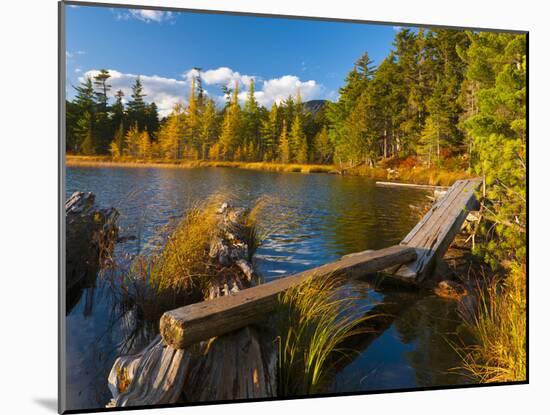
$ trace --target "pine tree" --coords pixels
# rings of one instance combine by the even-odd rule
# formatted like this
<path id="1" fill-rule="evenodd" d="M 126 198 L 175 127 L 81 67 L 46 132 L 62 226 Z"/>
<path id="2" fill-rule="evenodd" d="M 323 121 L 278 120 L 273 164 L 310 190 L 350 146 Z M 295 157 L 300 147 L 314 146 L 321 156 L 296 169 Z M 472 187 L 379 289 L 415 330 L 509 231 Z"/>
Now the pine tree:
<path id="1" fill-rule="evenodd" d="M 86 153 L 91 154 L 95 153 L 94 137 L 93 137 L 95 125 L 95 110 L 94 91 L 92 81 L 90 77 L 86 77 L 79 85 L 75 87 L 76 93 L 72 105 L 68 106 L 67 121 L 67 144 L 72 150 L 83 153 L 83 145 L 85 142 Z"/>
<path id="2" fill-rule="evenodd" d="M 236 82 L 235 85 L 230 105 L 226 110 L 224 114 L 222 129 L 219 141 L 223 154 L 224 159 L 229 160 L 241 158 L 241 128 L 242 124 L 240 107 L 238 101 L 238 85 Z"/>
<path id="3" fill-rule="evenodd" d="M 244 143 L 247 148 L 247 159 L 253 161 L 255 157 L 256 148 L 262 152 L 265 150 L 260 148 L 260 126 L 261 124 L 259 107 L 255 97 L 255 87 L 254 80 L 251 78 L 247 94 L 247 98 L 244 105 L 243 114 L 243 127 Z"/>
<path id="4" fill-rule="evenodd" d="M 466 75 L 469 82 L 474 82 L 480 87 L 475 97 L 477 101 L 475 105 L 480 110 L 463 123 L 466 129 L 473 138 L 474 156 L 474 168 L 476 173 L 484 177 L 486 182 L 486 197 L 484 215 L 489 221 L 485 229 L 491 236 L 491 242 L 482 246 L 482 252 L 487 260 L 495 266 L 511 260 L 516 263 L 524 263 L 526 259 L 526 147 L 527 143 L 526 128 L 526 36 L 501 33 L 470 33 L 471 44 L 463 56 L 468 64 Z"/>
<path id="5" fill-rule="evenodd" d="M 94 90 L 92 80 L 90 77 L 86 77 L 84 81 L 78 86 L 74 87 L 76 91 L 76 95 L 74 101 L 82 115 L 86 112 L 92 114 L 94 110 L 95 104 L 94 98 L 95 98 Z"/>
<path id="6" fill-rule="evenodd" d="M 137 128 L 141 131 L 145 128 L 146 112 L 146 104 L 144 100 L 145 95 L 143 92 L 143 87 L 139 75 L 132 86 L 132 90 L 131 99 L 127 104 L 127 111 L 128 121 L 129 125 L 133 126 L 137 124 Z"/>
<path id="7" fill-rule="evenodd" d="M 354 109 L 359 98 L 363 93 L 372 79 L 374 71 L 368 53 L 364 53 L 355 63 L 354 67 L 348 74 L 345 80 L 345 85 L 339 91 L 340 95 L 339 100 L 335 103 L 331 103 L 328 107 L 327 116 L 333 128 L 330 131 L 331 140 L 336 147 L 341 147 L 346 145 L 342 142 L 347 139 L 343 134 L 344 123 Z"/>
<path id="8" fill-rule="evenodd" d="M 141 135 L 137 123 L 134 123 L 127 132 L 125 138 L 125 155 L 135 158 L 140 157 L 140 145 Z"/>
<path id="9" fill-rule="evenodd" d="M 188 148 L 189 153 L 199 154 L 201 148 L 200 137 L 200 110 L 196 95 L 196 87 L 195 78 L 193 78 L 188 99 L 188 105 L 185 114 L 185 134 L 184 141 Z"/>
<path id="10" fill-rule="evenodd" d="M 303 131 L 302 120 L 302 116 L 297 112 L 292 125 L 290 134 L 289 138 L 290 156 L 291 160 L 295 161 L 298 163 L 307 163 L 308 159 L 308 146 L 307 139 Z"/>
<path id="11" fill-rule="evenodd" d="M 139 134 L 139 139 L 137 149 L 139 158 L 147 159 L 151 157 L 151 140 L 147 130 L 145 130 Z"/>
<path id="12" fill-rule="evenodd" d="M 82 117 L 79 120 L 77 124 L 77 134 L 80 138 L 81 146 L 80 144 L 81 153 L 85 155 L 91 155 L 95 154 L 95 147 L 92 122 L 93 124 L 92 114 L 86 111 Z"/>
<path id="13" fill-rule="evenodd" d="M 430 115 L 427 119 L 424 127 L 422 131 L 418 147 L 418 153 L 425 162 L 428 168 L 432 167 L 434 160 L 439 161 L 440 147 L 440 127 L 436 117 Z"/>
<path id="14" fill-rule="evenodd" d="M 182 120 L 181 115 L 183 110 L 181 104 L 176 104 L 172 112 L 167 118 L 165 122 L 161 127 L 158 134 L 158 139 L 161 156 L 170 160 L 175 160 L 180 159 L 182 154 L 181 148 L 182 142 L 181 138 L 182 134 Z"/>
<path id="15" fill-rule="evenodd" d="M 95 89 L 95 95 L 100 111 L 106 112 L 108 105 L 108 93 L 112 87 L 107 82 L 111 76 L 109 72 L 105 69 L 101 69 L 98 74 L 94 76 L 93 82 Z"/>
<path id="16" fill-rule="evenodd" d="M 334 150 L 331 143 L 329 138 L 329 134 L 327 126 L 323 126 L 323 128 L 316 135 L 313 142 L 313 154 L 314 162 L 321 163 L 331 163 Z"/>
<path id="17" fill-rule="evenodd" d="M 125 111 L 123 102 L 124 94 L 122 90 L 118 90 L 115 94 L 115 101 L 111 108 L 111 119 L 114 129 L 118 129 L 122 125 L 124 131 Z"/>
<path id="18" fill-rule="evenodd" d="M 262 121 L 261 130 L 261 137 L 262 147 L 264 150 L 264 161 L 271 161 L 276 160 L 278 139 L 280 134 L 280 128 L 279 113 L 277 104 L 274 102 L 267 118 Z"/>
<path id="19" fill-rule="evenodd" d="M 218 125 L 218 118 L 214 101 L 210 98 L 206 104 L 204 112 L 202 116 L 201 123 L 200 137 L 201 147 L 201 159 L 207 159 L 208 157 L 210 147 L 214 144 L 217 135 Z"/>
<path id="20" fill-rule="evenodd" d="M 284 119 L 279 140 L 278 150 L 279 160 L 280 162 L 285 164 L 290 162 L 290 152 L 288 136 L 286 122 Z"/>
<path id="21" fill-rule="evenodd" d="M 158 130 L 160 126 L 159 121 L 158 109 L 156 104 L 153 102 L 145 106 L 145 118 L 144 127 L 149 133 L 152 139 L 154 139 Z"/>
<path id="22" fill-rule="evenodd" d="M 116 131 L 112 142 L 110 146 L 110 152 L 114 158 L 119 157 L 124 153 L 124 143 L 125 139 L 123 122 L 121 121 Z"/>

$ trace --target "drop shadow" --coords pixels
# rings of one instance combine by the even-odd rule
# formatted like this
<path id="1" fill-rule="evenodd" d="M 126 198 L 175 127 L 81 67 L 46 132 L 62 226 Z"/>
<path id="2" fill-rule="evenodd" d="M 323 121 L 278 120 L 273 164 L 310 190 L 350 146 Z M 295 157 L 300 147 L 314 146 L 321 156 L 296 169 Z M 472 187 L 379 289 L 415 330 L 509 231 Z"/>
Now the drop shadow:
<path id="1" fill-rule="evenodd" d="M 58 410 L 57 399 L 53 398 L 34 398 L 34 402 L 50 411 L 56 414 Z"/>

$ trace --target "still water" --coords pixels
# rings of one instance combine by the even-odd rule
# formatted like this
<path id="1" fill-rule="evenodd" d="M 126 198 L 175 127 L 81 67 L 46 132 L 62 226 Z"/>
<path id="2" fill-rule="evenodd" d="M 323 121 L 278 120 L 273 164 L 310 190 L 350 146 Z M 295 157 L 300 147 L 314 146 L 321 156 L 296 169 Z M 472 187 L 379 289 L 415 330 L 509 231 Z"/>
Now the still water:
<path id="1" fill-rule="evenodd" d="M 99 206 L 115 206 L 120 212 L 121 234 L 137 238 L 117 245 L 115 256 L 122 264 L 138 252 L 151 252 L 162 245 L 165 235 L 163 230 L 168 223 L 182 216 L 189 207 L 213 194 L 221 192 L 239 204 L 247 205 L 261 197 L 270 196 L 267 210 L 261 217 L 261 227 L 266 230 L 266 237 L 255 256 L 255 266 L 266 281 L 333 261 L 345 254 L 370 249 L 378 249 L 398 243 L 420 219 L 416 207 L 424 206 L 428 200 L 426 191 L 413 189 L 376 187 L 373 181 L 367 178 L 319 174 L 277 173 L 218 168 L 184 169 L 166 168 L 67 168 L 66 197 L 76 191 L 93 191 Z M 374 290 L 366 282 L 351 282 L 354 292 L 360 293 L 359 307 L 373 307 L 378 304 L 401 304 L 391 312 L 396 316 L 383 332 L 362 344 L 352 359 L 340 368 L 328 391 L 345 392 L 446 385 L 466 383 L 467 379 L 452 371 L 460 363 L 451 345 L 455 340 L 459 320 L 451 303 L 433 296 Z M 103 407 L 110 398 L 106 377 L 115 359 L 128 344 L 125 340 L 132 331 L 131 315 L 120 313 L 110 280 L 100 277 L 81 292 L 67 316 L 67 361 L 68 409 Z M 131 345 L 130 350 L 138 350 L 146 344 L 154 333 L 145 332 Z"/>

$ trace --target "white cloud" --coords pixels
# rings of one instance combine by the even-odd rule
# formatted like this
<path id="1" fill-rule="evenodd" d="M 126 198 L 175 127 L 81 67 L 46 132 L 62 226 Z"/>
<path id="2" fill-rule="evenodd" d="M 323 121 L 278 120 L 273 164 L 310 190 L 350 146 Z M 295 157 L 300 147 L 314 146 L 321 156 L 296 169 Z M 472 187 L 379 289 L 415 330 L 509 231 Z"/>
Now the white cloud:
<path id="1" fill-rule="evenodd" d="M 269 108 L 274 103 L 279 103 L 291 96 L 295 97 L 299 90 L 303 101 L 326 98 L 330 99 L 334 97 L 333 91 L 329 91 L 314 80 L 302 81 L 299 77 L 292 75 L 287 75 L 277 78 L 260 81 L 255 76 L 242 74 L 226 67 L 215 68 L 201 72 L 205 93 L 221 106 L 226 101 L 219 86 L 227 86 L 233 89 L 235 81 L 239 83 L 239 101 L 243 104 L 246 98 L 248 86 L 251 79 L 256 79 L 256 87 L 255 96 L 259 104 Z M 140 75 L 144 90 L 146 102 L 154 102 L 158 105 L 160 115 L 165 116 L 169 114 L 175 104 L 179 102 L 186 103 L 192 78 L 198 73 L 192 69 L 182 73 L 182 79 L 167 78 L 155 75 L 151 76 L 145 75 Z M 120 89 L 125 93 L 125 103 L 130 99 L 131 87 L 137 78 L 137 74 L 124 73 L 109 68 L 111 76 L 108 82 L 112 87 L 109 95 L 113 97 L 115 92 Z M 92 77 L 97 74 L 99 70 L 89 70 L 79 78 L 80 82 L 88 76 Z"/>
<path id="2" fill-rule="evenodd" d="M 290 96 L 296 96 L 299 89 L 303 101 L 319 98 L 324 94 L 324 88 L 314 80 L 302 81 L 296 76 L 292 75 L 287 75 L 277 78 L 262 81 L 256 76 L 242 74 L 227 67 L 218 67 L 220 68 L 201 71 L 201 76 L 204 86 L 226 86 L 233 89 L 236 81 L 240 87 L 239 99 L 242 103 L 246 100 L 247 90 L 251 80 L 254 79 L 256 83 L 256 87 L 255 96 L 259 103 L 269 108 L 274 102 L 279 103 Z M 183 77 L 189 82 L 193 76 L 197 76 L 198 72 L 195 68 L 183 73 Z M 217 103 L 223 103 L 226 99 L 221 95 L 213 96 Z"/>
<path id="3" fill-rule="evenodd" d="M 277 78 L 263 81 L 262 89 L 257 91 L 255 95 L 259 103 L 269 108 L 274 102 L 278 104 L 290 95 L 295 97 L 299 90 L 303 101 L 321 98 L 325 89 L 314 80 L 302 81 L 296 76 L 292 75 L 287 75 Z"/>
<path id="4" fill-rule="evenodd" d="M 160 116 L 165 116 L 169 114 L 176 103 L 181 102 L 185 102 L 185 98 L 188 94 L 188 84 L 186 80 L 180 80 L 157 76 L 139 75 L 143 86 L 146 102 L 155 102 L 159 110 Z M 137 74 L 122 73 L 116 70 L 108 69 L 111 76 L 107 82 L 112 86 L 109 97 L 113 97 L 116 91 L 122 90 L 125 96 L 125 103 L 129 100 L 132 92 L 131 87 L 137 78 Z M 87 77 L 92 77 L 98 73 L 98 70 L 90 70 L 78 79 L 81 81 Z"/>
<path id="5" fill-rule="evenodd" d="M 200 73 L 202 80 L 205 85 L 213 85 L 226 86 L 234 89 L 235 82 L 238 82 L 239 88 L 248 87 L 252 79 L 256 79 L 256 76 L 242 75 L 238 72 L 226 67 L 218 67 L 220 68 L 207 70 Z M 198 75 L 197 69 L 191 69 L 183 74 L 184 78 L 189 80 L 194 76 Z"/>
<path id="6" fill-rule="evenodd" d="M 127 20 L 134 19 L 142 21 L 146 23 L 153 22 L 161 23 L 167 21 L 172 21 L 175 17 L 174 13 L 170 11 L 164 11 L 144 9 L 128 9 L 128 12 L 119 12 L 114 9 L 112 9 L 115 14 L 116 20 Z"/>

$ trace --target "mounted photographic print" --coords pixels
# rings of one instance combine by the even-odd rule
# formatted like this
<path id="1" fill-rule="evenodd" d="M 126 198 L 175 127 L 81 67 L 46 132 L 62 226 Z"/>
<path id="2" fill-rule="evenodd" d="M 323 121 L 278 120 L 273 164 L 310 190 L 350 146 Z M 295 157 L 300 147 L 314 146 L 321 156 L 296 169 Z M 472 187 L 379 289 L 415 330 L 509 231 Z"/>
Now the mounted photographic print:
<path id="1" fill-rule="evenodd" d="M 59 412 L 72 412 L 319 397 L 527 382 L 527 32 L 286 16 L 72 2 L 60 2 L 60 337 Z"/>

